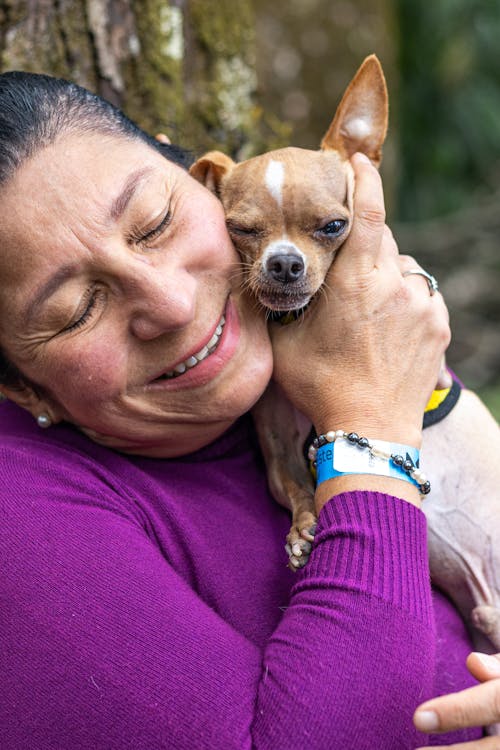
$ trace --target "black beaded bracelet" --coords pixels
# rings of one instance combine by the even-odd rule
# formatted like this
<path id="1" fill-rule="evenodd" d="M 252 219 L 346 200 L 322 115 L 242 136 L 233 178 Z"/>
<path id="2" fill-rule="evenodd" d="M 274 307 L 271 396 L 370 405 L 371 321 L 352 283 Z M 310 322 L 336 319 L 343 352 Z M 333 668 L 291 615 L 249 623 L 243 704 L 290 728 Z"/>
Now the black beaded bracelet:
<path id="1" fill-rule="evenodd" d="M 425 495 L 429 494 L 431 490 L 431 486 L 430 482 L 415 462 L 407 454 L 406 458 L 401 454 L 383 450 L 380 446 L 374 445 L 367 437 L 361 437 L 355 432 L 346 432 L 342 430 L 332 430 L 316 437 L 312 442 L 308 451 L 308 457 L 316 467 L 316 455 L 318 450 L 323 446 L 329 443 L 333 443 L 338 439 L 344 439 L 357 446 L 361 449 L 368 449 L 371 455 L 388 461 L 393 464 L 406 473 L 410 480 L 416 484 L 421 494 Z"/>

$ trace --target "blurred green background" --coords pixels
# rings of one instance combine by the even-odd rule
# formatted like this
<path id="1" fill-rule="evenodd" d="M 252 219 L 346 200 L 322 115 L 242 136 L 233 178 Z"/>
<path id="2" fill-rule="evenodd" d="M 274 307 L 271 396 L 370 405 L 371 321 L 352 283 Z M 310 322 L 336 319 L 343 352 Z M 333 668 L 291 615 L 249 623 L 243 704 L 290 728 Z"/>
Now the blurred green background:
<path id="1" fill-rule="evenodd" d="M 315 149 L 327 127 L 343 91 L 363 58 L 374 51 L 380 58 L 386 74 L 390 98 L 390 126 L 382 168 L 385 185 L 389 221 L 399 241 L 401 251 L 413 253 L 424 267 L 436 275 L 450 307 L 454 336 L 448 360 L 470 387 L 478 389 L 499 419 L 500 415 L 500 0 L 358 0 L 274 0 L 273 4 L 256 0 L 258 100 L 264 110 L 291 125 L 290 143 Z"/>

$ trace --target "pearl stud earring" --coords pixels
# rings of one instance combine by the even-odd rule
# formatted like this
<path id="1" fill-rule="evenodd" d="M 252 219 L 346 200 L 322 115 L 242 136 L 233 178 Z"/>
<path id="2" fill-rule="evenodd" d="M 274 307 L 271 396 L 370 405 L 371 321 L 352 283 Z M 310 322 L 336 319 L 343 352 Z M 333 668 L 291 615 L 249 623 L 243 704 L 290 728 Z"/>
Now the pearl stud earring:
<path id="1" fill-rule="evenodd" d="M 39 427 L 44 429 L 50 427 L 52 423 L 51 419 L 49 415 L 45 413 L 41 413 L 36 419 L 37 423 Z"/>

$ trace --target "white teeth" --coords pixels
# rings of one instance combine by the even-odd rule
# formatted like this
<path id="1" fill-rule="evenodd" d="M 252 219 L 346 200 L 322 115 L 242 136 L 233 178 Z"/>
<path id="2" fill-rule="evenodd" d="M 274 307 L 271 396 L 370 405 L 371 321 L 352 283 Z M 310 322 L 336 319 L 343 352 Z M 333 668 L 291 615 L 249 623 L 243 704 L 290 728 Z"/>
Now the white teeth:
<path id="1" fill-rule="evenodd" d="M 170 379 L 178 376 L 182 374 L 187 370 L 193 368 L 215 350 L 221 336 L 225 322 L 225 317 L 222 316 L 217 326 L 213 335 L 206 345 L 198 352 L 179 364 L 171 371 L 166 373 L 158 379 Z"/>
<path id="2" fill-rule="evenodd" d="M 198 361 L 202 361 L 208 354 L 209 353 L 208 348 L 206 345 L 205 347 L 194 355 L 195 357 Z"/>
<path id="3" fill-rule="evenodd" d="M 220 334 L 215 333 L 212 337 L 207 344 L 207 348 L 210 349 L 216 345 L 218 341 Z"/>

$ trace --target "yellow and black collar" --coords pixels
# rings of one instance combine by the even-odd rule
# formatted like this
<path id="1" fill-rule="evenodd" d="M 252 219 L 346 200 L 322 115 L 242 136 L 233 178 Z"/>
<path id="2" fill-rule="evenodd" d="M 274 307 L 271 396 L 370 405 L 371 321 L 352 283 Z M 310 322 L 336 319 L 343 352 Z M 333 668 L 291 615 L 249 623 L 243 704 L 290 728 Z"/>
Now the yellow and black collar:
<path id="1" fill-rule="evenodd" d="M 423 422 L 423 427 L 426 428 L 439 422 L 449 414 L 456 404 L 463 386 L 458 381 L 454 379 L 451 387 L 433 392 L 425 410 Z"/>

